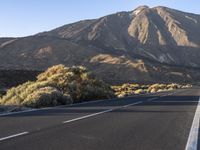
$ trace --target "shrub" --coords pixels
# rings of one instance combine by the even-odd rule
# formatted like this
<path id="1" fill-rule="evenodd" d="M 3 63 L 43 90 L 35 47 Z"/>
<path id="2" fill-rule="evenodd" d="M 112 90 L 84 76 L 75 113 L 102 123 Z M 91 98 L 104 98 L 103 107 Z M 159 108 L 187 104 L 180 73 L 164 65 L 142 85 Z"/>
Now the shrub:
<path id="1" fill-rule="evenodd" d="M 70 95 L 66 94 L 64 94 L 59 91 L 55 88 L 49 87 L 43 87 L 45 88 L 41 88 L 35 91 L 31 94 L 27 96 L 27 98 L 23 101 L 22 105 L 23 105 L 31 107 L 41 107 L 52 106 L 68 104 L 72 103 L 72 99 L 71 99 Z"/>
<path id="2" fill-rule="evenodd" d="M 172 89 L 177 89 L 181 87 L 181 85 L 176 84 L 172 83 L 172 84 L 167 85 L 167 88 Z"/>
<path id="3" fill-rule="evenodd" d="M 189 84 L 185 84 L 187 85 L 183 85 L 182 88 L 191 88 L 193 86 Z"/>
<path id="4" fill-rule="evenodd" d="M 168 90 L 173 90 L 179 88 L 188 88 L 192 86 L 193 85 L 182 85 L 173 83 L 171 84 L 159 84 L 147 85 L 131 84 L 127 83 L 129 84 L 124 84 L 120 86 L 121 85 L 116 86 L 112 86 L 112 88 L 115 92 L 115 95 L 118 97 L 123 97 L 132 95 L 137 94 L 151 93 L 167 91 Z"/>
<path id="5" fill-rule="evenodd" d="M 110 98 L 114 97 L 114 93 L 110 86 L 104 83 L 103 81 L 96 79 L 94 75 L 90 73 L 87 69 L 81 66 L 67 67 L 63 65 L 58 65 L 50 68 L 46 71 L 37 76 L 37 80 L 34 82 L 27 82 L 23 84 L 13 88 L 7 91 L 7 94 L 0 99 L 0 104 L 9 105 L 22 105 L 30 107 L 42 107 L 59 105 L 66 104 L 73 102 L 75 103 L 86 100 L 90 100 L 106 98 Z"/>
<path id="6" fill-rule="evenodd" d="M 134 92 L 136 94 L 144 94 L 146 92 L 142 89 L 139 89 Z"/>

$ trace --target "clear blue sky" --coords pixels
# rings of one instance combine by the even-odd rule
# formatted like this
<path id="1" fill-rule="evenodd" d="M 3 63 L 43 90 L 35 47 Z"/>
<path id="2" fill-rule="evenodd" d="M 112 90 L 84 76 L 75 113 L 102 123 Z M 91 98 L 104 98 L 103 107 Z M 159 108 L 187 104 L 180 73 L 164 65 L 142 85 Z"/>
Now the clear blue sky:
<path id="1" fill-rule="evenodd" d="M 140 5 L 147 5 L 151 7 L 156 6 L 166 6 L 184 11 L 200 14 L 200 0 L 1 0 L 0 7 L 0 37 L 8 37 L 25 36 L 34 34 L 43 31 L 47 31 L 59 26 L 80 20 L 86 19 L 97 18 L 109 14 L 121 11 L 127 11 L 132 10 Z"/>

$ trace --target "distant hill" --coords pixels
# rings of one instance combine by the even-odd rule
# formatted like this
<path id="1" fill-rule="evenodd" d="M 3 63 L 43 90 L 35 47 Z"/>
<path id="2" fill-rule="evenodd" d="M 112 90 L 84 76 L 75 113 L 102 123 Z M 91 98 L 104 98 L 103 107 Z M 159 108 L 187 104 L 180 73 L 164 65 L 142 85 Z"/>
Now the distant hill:
<path id="1" fill-rule="evenodd" d="M 200 81 L 200 37 L 200 15 L 188 13 L 164 7 L 158 7 L 150 8 L 146 6 L 141 6 L 132 11 L 115 13 L 101 18 L 90 20 L 85 20 L 63 26 L 47 32 L 43 32 L 32 36 L 21 38 L 4 38 L 0 39 L 0 69 L 17 70 L 15 69 L 26 70 L 43 70 L 50 66 L 62 63 L 68 66 L 77 65 L 83 65 L 94 71 L 98 76 L 110 83 L 131 82 L 193 82 Z"/>

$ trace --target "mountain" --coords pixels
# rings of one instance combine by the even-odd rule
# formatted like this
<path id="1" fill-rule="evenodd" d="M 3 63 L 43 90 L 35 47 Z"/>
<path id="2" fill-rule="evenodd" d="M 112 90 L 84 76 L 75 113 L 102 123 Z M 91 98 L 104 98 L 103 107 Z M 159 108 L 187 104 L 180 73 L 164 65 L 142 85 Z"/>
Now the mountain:
<path id="1" fill-rule="evenodd" d="M 63 26 L 47 32 L 43 32 L 32 36 L 21 38 L 4 38 L 0 39 L 0 70 L 43 70 L 50 66 L 61 63 L 68 66 L 77 65 L 83 65 L 94 71 L 96 75 L 105 80 L 112 83 L 129 82 L 195 82 L 200 79 L 200 63 L 199 59 L 200 55 L 200 15 L 180 11 L 164 7 L 158 7 L 150 8 L 147 6 L 140 6 L 132 11 L 126 12 L 120 12 L 92 20 L 85 20 Z"/>

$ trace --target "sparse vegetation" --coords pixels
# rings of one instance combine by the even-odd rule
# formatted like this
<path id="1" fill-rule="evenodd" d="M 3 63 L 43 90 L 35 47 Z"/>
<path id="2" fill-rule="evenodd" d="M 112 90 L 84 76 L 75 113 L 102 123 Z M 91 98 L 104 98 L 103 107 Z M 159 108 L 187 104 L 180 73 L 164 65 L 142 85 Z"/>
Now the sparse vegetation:
<path id="1" fill-rule="evenodd" d="M 170 90 L 181 88 L 188 88 L 192 85 L 183 85 L 172 83 L 174 84 L 155 84 L 151 85 L 129 84 L 124 84 L 120 86 L 113 86 L 111 87 L 95 77 L 94 75 L 85 68 L 81 66 L 67 67 L 63 65 L 57 65 L 48 69 L 43 73 L 39 74 L 36 81 L 29 81 L 23 84 L 13 88 L 9 89 L 6 94 L 1 97 L 0 94 L 0 105 L 10 105 L 32 107 L 37 107 L 35 108 L 44 107 L 62 105 L 73 103 L 77 103 L 79 102 L 100 99 L 108 99 L 116 96 L 119 97 L 123 97 L 131 95 L 140 94 L 160 92 Z"/>
<path id="2" fill-rule="evenodd" d="M 37 80 L 33 82 L 27 82 L 23 84 L 13 88 L 7 91 L 6 95 L 0 99 L 0 105 L 15 105 L 33 107 L 41 107 L 61 105 L 65 104 L 74 103 L 86 100 L 90 100 L 106 98 L 112 98 L 114 95 L 114 93 L 110 86 L 106 84 L 102 81 L 95 78 L 91 73 L 87 71 L 87 69 L 81 66 L 77 67 L 72 67 L 70 68 L 63 65 L 59 65 L 49 68 L 46 72 L 42 73 L 37 76 Z"/>
<path id="3" fill-rule="evenodd" d="M 168 84 L 159 84 L 147 85 L 131 84 L 127 83 L 129 84 L 125 84 L 117 86 L 112 86 L 113 91 L 114 90 L 117 97 L 122 97 L 138 94 L 152 93 L 159 92 L 167 91 L 176 89 L 185 88 L 189 88 L 193 85 L 188 84 L 186 85 L 174 84 L 176 83 Z"/>

